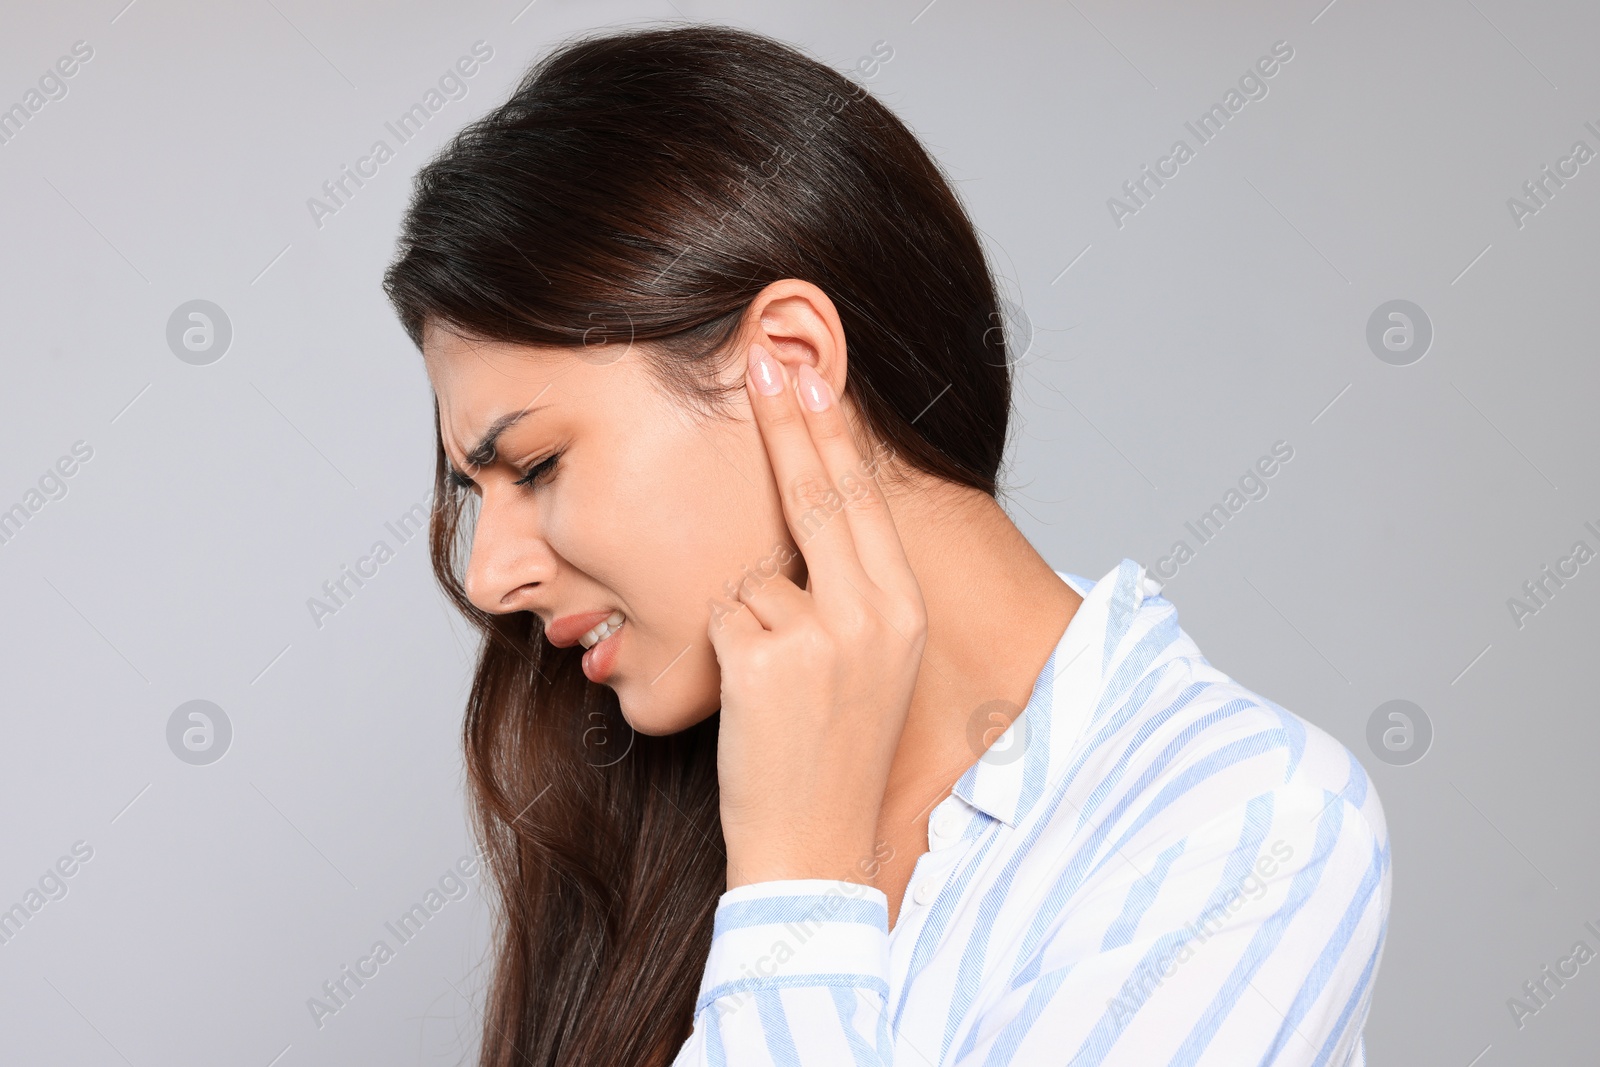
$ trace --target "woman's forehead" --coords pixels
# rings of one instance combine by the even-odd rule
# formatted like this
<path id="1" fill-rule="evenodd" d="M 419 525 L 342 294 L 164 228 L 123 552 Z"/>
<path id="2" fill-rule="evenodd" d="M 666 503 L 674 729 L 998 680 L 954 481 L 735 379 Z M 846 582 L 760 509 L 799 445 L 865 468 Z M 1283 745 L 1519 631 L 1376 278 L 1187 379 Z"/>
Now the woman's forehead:
<path id="1" fill-rule="evenodd" d="M 422 352 L 427 373 L 437 393 L 463 394 L 464 400 L 481 391 L 498 394 L 504 391 L 520 393 L 530 386 L 538 390 L 571 372 L 572 357 L 557 348 L 468 338 L 443 329 L 425 331 Z"/>

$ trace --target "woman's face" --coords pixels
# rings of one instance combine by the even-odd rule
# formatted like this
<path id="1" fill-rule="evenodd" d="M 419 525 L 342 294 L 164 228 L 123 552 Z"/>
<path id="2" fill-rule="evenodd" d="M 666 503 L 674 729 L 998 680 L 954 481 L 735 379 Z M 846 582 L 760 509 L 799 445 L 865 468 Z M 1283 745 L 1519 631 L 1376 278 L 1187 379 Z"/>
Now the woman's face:
<path id="1" fill-rule="evenodd" d="M 617 691 L 622 712 L 636 730 L 650 735 L 677 732 L 702 720 L 719 707 L 719 673 L 707 630 L 713 596 L 727 602 L 738 583 L 781 572 L 803 582 L 804 567 L 785 524 L 766 453 L 743 388 L 733 393 L 734 417 L 707 419 L 657 388 L 636 347 L 546 348 L 469 341 L 432 326 L 423 337 L 427 370 L 438 400 L 443 444 L 452 469 L 471 479 L 479 504 L 465 586 L 472 603 L 490 614 L 530 611 L 542 617 L 550 639 L 566 646 L 614 611 L 622 614 L 622 628 L 585 656 L 585 673 Z M 743 382 L 743 356 L 728 360 L 722 381 Z M 503 427 L 488 448 L 473 452 L 498 427 Z M 540 463 L 532 484 L 517 484 Z"/>

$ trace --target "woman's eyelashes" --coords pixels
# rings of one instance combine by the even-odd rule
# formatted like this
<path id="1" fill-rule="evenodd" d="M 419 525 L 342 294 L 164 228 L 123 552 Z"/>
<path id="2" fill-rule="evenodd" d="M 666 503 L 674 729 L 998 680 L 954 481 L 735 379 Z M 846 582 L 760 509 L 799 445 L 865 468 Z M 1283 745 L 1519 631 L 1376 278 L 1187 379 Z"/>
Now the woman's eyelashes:
<path id="1" fill-rule="evenodd" d="M 536 484 L 548 474 L 556 465 L 561 456 L 561 452 L 557 452 L 530 468 L 515 484 L 519 486 L 531 486 Z"/>
<path id="2" fill-rule="evenodd" d="M 519 477 L 513 484 L 520 486 L 533 486 L 543 480 L 555 467 L 562 454 L 558 451 L 535 465 Z M 478 488 L 476 481 L 452 465 L 448 468 L 447 479 L 452 485 L 463 490 L 474 491 Z"/>

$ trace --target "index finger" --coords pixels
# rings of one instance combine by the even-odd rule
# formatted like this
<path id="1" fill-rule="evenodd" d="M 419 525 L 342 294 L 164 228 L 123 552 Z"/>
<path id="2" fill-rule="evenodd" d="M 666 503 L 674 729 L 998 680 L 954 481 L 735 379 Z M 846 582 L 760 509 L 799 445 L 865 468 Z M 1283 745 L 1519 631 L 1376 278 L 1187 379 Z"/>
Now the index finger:
<path id="1" fill-rule="evenodd" d="M 903 593 L 915 584 L 887 503 L 872 476 L 879 456 L 875 454 L 871 463 L 864 461 L 851 433 L 850 426 L 830 387 L 808 364 L 799 365 L 794 390 L 781 390 L 783 397 L 758 397 L 757 400 L 784 400 L 784 404 L 756 405 L 798 420 L 793 429 L 776 428 L 770 438 L 782 454 L 786 439 L 803 439 L 803 455 L 812 456 L 820 473 L 807 476 L 822 479 L 826 492 L 806 494 L 822 498 L 791 519 L 791 528 L 799 544 L 834 533 L 825 550 L 831 553 L 835 541 L 850 553 L 853 573 L 844 574 L 859 593 L 863 579 L 886 592 Z M 775 472 L 780 460 L 774 458 Z"/>
<path id="2" fill-rule="evenodd" d="M 867 580 L 848 522 L 835 521 L 846 503 L 829 474 L 795 390 L 785 387 L 786 375 L 778 360 L 759 342 L 750 343 L 747 382 L 755 418 L 774 473 L 786 522 L 806 561 L 813 592 L 833 584 L 840 575 L 857 588 Z"/>

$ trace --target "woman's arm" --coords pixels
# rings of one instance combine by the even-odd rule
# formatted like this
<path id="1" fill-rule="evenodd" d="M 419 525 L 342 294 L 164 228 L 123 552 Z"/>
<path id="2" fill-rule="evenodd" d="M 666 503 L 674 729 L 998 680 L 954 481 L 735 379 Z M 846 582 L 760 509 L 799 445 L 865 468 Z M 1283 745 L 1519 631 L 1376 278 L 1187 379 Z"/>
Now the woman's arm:
<path id="1" fill-rule="evenodd" d="M 926 638 L 926 608 L 888 508 L 829 385 L 801 358 L 792 378 L 765 332 L 749 349 L 748 391 L 789 530 L 805 561 L 804 590 L 782 572 L 752 575 L 739 584 L 737 603 L 715 604 L 707 629 L 719 663 L 721 694 L 718 758 L 721 821 L 727 851 L 729 888 L 771 880 L 822 878 L 862 882 L 860 863 L 874 855 L 877 824 L 891 765 L 909 708 Z M 812 311 L 798 310 L 787 331 L 803 335 L 829 326 Z M 843 343 L 803 337 L 787 348 L 842 351 Z"/>
<path id="2" fill-rule="evenodd" d="M 796 1067 L 847 1065 L 878 1067 L 893 1063 L 888 1017 L 887 901 L 882 891 L 854 882 L 817 879 L 756 883 L 729 890 L 719 904 L 712 947 L 697 1000 L 694 1032 L 675 1060 L 675 1067 L 706 1065 Z"/>
<path id="3" fill-rule="evenodd" d="M 772 353 L 779 347 L 764 333 L 749 351 L 748 392 L 791 534 L 805 559 L 805 590 L 781 573 L 742 583 L 737 604 L 715 605 L 708 630 L 720 664 L 722 696 L 718 757 L 722 824 L 728 859 L 728 889 L 718 905 L 713 942 L 697 1003 L 694 1034 L 677 1059 L 678 1064 L 878 1065 L 891 1063 L 887 1021 L 887 898 L 865 883 L 888 775 L 916 679 L 926 632 L 925 606 L 889 511 L 829 385 L 802 359 L 792 377 Z M 843 338 L 804 336 L 829 327 L 820 317 L 798 312 L 786 350 L 843 352 Z"/>

